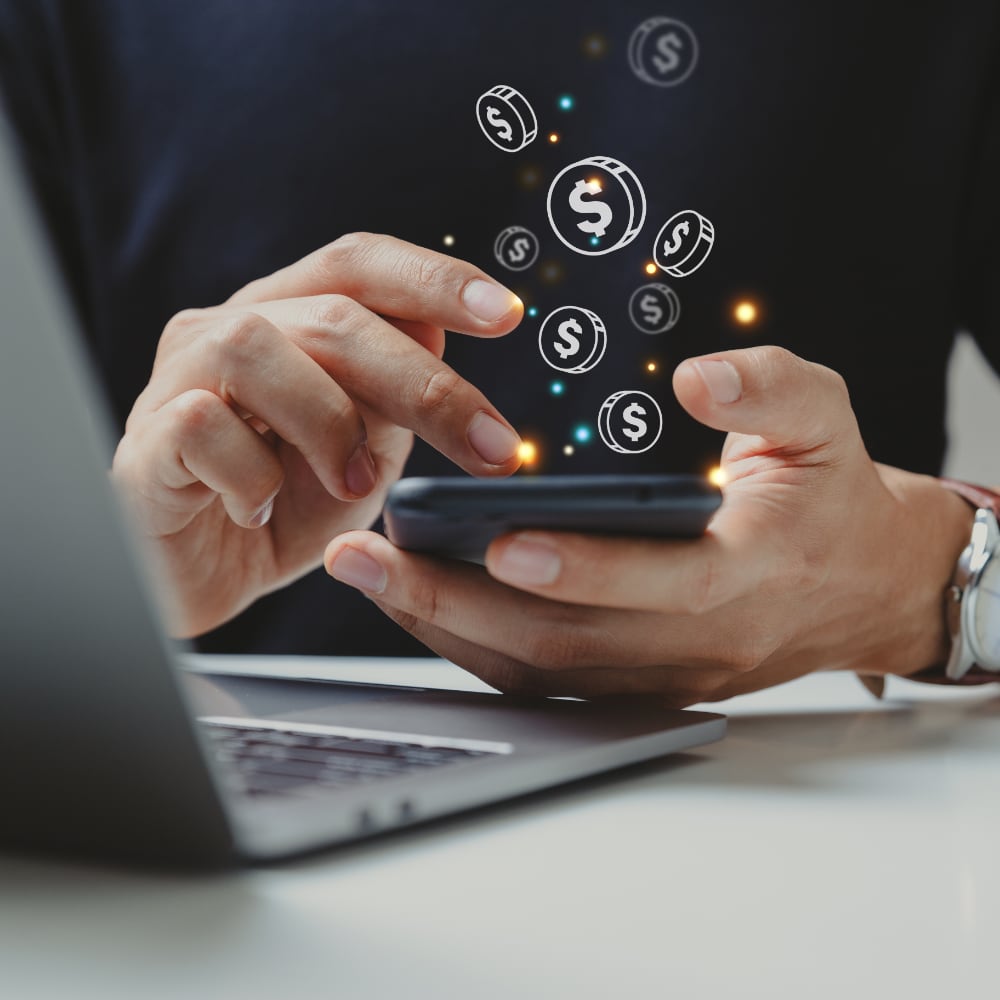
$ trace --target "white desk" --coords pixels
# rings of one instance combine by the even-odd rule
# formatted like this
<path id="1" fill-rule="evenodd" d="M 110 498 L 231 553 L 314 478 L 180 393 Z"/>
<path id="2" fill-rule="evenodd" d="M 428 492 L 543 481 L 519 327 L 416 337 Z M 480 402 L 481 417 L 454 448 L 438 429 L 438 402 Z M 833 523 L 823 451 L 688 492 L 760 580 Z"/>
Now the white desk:
<path id="1" fill-rule="evenodd" d="M 661 997 L 813 1000 L 878 997 L 937 1000 L 1000 996 L 1000 716 L 1000 698 L 989 693 L 930 690 L 898 681 L 888 693 L 908 700 L 879 705 L 848 675 L 819 676 L 720 706 L 732 719 L 724 742 L 629 772 L 368 845 L 280 867 L 216 877 L 154 876 L 0 857 L 0 994 L 4 1000 L 305 997 L 606 998 Z M 475 688 L 478 683 L 446 664 L 372 663 L 362 673 L 374 680 Z M 359 677 L 356 665 L 319 660 L 325 676 Z M 294 671 L 299 664 L 283 661 L 268 666 Z"/>

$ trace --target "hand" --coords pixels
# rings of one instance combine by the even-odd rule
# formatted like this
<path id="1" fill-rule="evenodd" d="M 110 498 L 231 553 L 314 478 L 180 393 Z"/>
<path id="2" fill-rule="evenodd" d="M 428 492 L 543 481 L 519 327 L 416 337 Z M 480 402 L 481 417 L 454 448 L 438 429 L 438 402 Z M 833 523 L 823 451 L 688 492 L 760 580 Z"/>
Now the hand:
<path id="1" fill-rule="evenodd" d="M 518 298 L 471 265 L 388 237 L 354 233 L 270 276 L 250 283 L 220 307 L 182 312 L 171 320 L 162 334 L 149 384 L 136 401 L 114 459 L 112 474 L 135 513 L 140 531 L 151 542 L 171 584 L 170 628 L 176 635 L 194 635 L 220 624 L 260 596 L 319 566 L 324 545 L 333 533 L 369 525 L 380 512 L 387 487 L 399 476 L 415 432 L 473 475 L 509 475 L 517 466 L 518 436 L 482 394 L 441 361 L 446 328 L 480 337 L 502 336 L 518 324 L 523 309 Z"/>
<path id="2" fill-rule="evenodd" d="M 600 538 L 548 532 L 523 532 L 495 540 L 487 553 L 486 568 L 409 554 L 370 532 L 352 532 L 332 540 L 324 560 L 330 574 L 365 591 L 394 619 L 433 649 L 504 691 L 543 695 L 657 694 L 672 707 L 717 700 L 792 679 L 818 669 L 853 669 L 863 673 L 912 673 L 944 657 L 943 595 L 972 523 L 968 507 L 931 479 L 874 464 L 865 451 L 842 377 L 775 347 L 721 353 L 682 363 L 674 374 L 674 393 L 692 416 L 713 428 L 730 431 L 723 451 L 724 501 L 704 537 L 693 541 Z"/>

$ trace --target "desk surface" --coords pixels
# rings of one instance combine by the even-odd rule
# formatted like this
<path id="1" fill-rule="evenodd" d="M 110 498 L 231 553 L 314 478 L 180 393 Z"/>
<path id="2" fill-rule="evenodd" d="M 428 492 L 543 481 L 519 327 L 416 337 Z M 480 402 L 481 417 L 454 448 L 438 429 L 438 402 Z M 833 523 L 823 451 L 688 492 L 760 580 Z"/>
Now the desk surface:
<path id="1" fill-rule="evenodd" d="M 828 998 L 997 996 L 1000 976 L 994 956 L 1000 943 L 1000 702 L 992 691 L 943 691 L 900 682 L 890 685 L 887 703 L 876 703 L 849 675 L 823 675 L 715 706 L 731 716 L 729 737 L 708 748 L 381 841 L 278 867 L 214 877 L 159 876 L 0 857 L 0 995 L 6 998 L 252 998 L 533 997 Z M 306 663 L 313 675 L 477 689 L 479 683 L 444 662 L 320 661 Z M 303 662 L 268 660 L 254 666 L 295 674 Z"/>

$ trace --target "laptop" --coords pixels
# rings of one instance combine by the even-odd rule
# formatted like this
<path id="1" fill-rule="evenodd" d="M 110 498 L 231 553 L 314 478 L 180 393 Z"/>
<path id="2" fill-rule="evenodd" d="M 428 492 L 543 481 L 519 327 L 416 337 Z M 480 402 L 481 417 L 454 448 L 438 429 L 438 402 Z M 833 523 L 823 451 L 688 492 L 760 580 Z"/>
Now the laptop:
<path id="1" fill-rule="evenodd" d="M 6 849 L 108 857 L 142 863 L 216 867 L 276 859 L 377 834 L 721 739 L 726 719 L 714 714 L 556 699 L 518 700 L 507 696 L 249 676 L 195 675 L 183 668 L 184 645 L 168 639 L 157 611 L 156 589 L 108 479 L 113 443 L 109 413 L 74 323 L 9 131 L 0 118 L 0 462 L 0 788 L 3 798 L 0 843 Z"/>

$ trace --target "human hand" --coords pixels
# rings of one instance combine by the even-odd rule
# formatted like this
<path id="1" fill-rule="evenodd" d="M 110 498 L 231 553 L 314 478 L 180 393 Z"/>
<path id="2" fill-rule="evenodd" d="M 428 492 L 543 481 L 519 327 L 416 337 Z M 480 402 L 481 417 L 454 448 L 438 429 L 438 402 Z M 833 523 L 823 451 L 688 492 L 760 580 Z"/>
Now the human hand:
<path id="1" fill-rule="evenodd" d="M 220 306 L 178 313 L 161 335 L 150 381 L 135 403 L 113 461 L 113 477 L 134 512 L 140 533 L 151 542 L 171 584 L 170 630 L 176 635 L 194 635 L 218 625 L 261 596 L 319 565 L 324 545 L 333 533 L 369 525 L 380 512 L 387 487 L 399 476 L 416 433 L 473 475 L 509 475 L 517 466 L 518 436 L 483 395 L 442 362 L 446 329 L 482 337 L 505 335 L 519 323 L 523 307 L 515 296 L 470 264 L 384 236 L 352 234 L 265 278 L 250 283 Z"/>
<path id="2" fill-rule="evenodd" d="M 972 520 L 966 505 L 929 478 L 874 464 L 866 453 L 842 377 L 779 348 L 761 347 L 684 361 L 674 374 L 674 390 L 681 404 L 700 422 L 729 433 L 723 452 L 724 501 L 703 538 L 691 541 L 609 538 L 547 532 L 521 532 L 495 540 L 487 553 L 486 568 L 406 553 L 371 532 L 352 532 L 331 541 L 324 560 L 329 573 L 370 595 L 386 613 L 427 645 L 502 690 L 526 694 L 584 696 L 654 694 L 673 707 L 718 700 L 792 679 L 818 669 L 853 669 L 863 673 L 912 673 L 942 659 L 946 648 L 942 598 Z"/>

